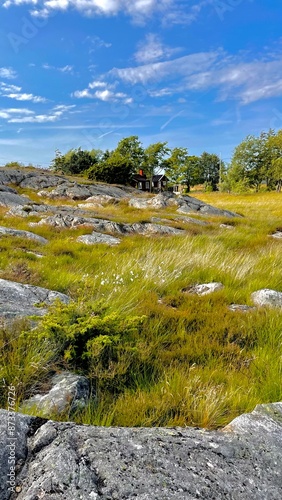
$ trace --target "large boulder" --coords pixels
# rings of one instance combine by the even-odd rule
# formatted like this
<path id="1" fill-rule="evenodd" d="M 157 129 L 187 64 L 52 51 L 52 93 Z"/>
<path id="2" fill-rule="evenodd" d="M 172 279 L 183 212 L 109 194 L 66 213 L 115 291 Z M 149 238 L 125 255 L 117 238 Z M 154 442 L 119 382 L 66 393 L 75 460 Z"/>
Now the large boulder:
<path id="1" fill-rule="evenodd" d="M 262 289 L 252 293 L 251 297 L 255 305 L 260 306 L 266 306 L 270 307 L 281 308 L 282 306 L 282 292 L 274 291 L 276 290 L 266 289 Z"/>
<path id="2" fill-rule="evenodd" d="M 282 403 L 257 406 L 253 413 L 242 415 L 221 431 L 208 432 L 200 429 L 186 428 L 109 428 L 76 425 L 72 423 L 60 423 L 0 410 L 0 500 L 16 499 L 21 500 L 32 500 L 40 498 L 51 500 L 76 500 L 81 499 L 122 500 L 189 500 L 200 499 L 221 500 L 231 499 L 280 500 L 282 496 Z M 16 478 L 13 474 L 15 469 L 8 463 L 14 453 L 15 458 Z M 11 496 L 10 488 L 18 493 Z"/>
<path id="3" fill-rule="evenodd" d="M 54 412 L 59 415 L 63 415 L 66 411 L 70 414 L 79 409 L 84 408 L 89 398 L 90 392 L 90 387 L 89 382 L 86 377 L 65 371 L 52 377 L 50 390 L 44 394 L 36 394 L 25 401 L 22 406 L 25 411 L 31 408 L 33 412 L 40 412 L 40 416 L 47 416 Z"/>
<path id="4" fill-rule="evenodd" d="M 23 284 L 2 279 L 0 279 L 0 317 L 9 319 L 29 316 L 33 315 L 38 316 L 44 315 L 47 311 L 47 306 L 50 306 L 57 298 L 64 303 L 68 303 L 70 299 L 67 295 L 58 292 L 43 288 L 26 284 Z"/>

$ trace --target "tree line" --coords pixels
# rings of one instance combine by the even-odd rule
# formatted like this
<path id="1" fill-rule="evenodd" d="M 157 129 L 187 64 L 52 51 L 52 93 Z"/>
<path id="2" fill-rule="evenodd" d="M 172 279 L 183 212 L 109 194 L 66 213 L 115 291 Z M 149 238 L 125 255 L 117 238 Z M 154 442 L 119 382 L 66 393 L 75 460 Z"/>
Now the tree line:
<path id="1" fill-rule="evenodd" d="M 188 192 L 196 184 L 204 184 L 212 190 L 216 190 L 220 176 L 220 159 L 217 155 L 205 152 L 200 156 L 190 156 L 187 148 L 169 148 L 167 142 L 159 142 L 151 144 L 145 149 L 137 136 L 130 136 L 119 141 L 116 149 L 103 151 L 99 149 L 93 149 L 89 151 L 80 148 L 71 150 L 64 154 L 57 150 L 50 167 L 53 171 L 71 175 L 84 175 L 92 180 L 110 183 L 129 184 L 135 174 L 141 169 L 149 179 L 160 173 L 165 173 L 169 180 L 169 185 L 180 184 L 185 185 Z"/>
<path id="2" fill-rule="evenodd" d="M 169 180 L 169 185 L 182 184 L 188 193 L 193 186 L 202 184 L 206 190 L 214 191 L 218 189 L 230 192 L 242 192 L 250 190 L 258 191 L 263 184 L 270 190 L 276 189 L 281 192 L 282 184 L 282 129 L 277 132 L 271 129 L 267 132 L 261 132 L 259 136 L 249 135 L 235 148 L 230 164 L 225 164 L 217 154 L 204 152 L 199 156 L 190 155 L 187 148 L 178 147 L 169 149 L 167 142 L 159 142 L 151 144 L 145 149 L 137 136 L 130 136 L 119 141 L 116 149 L 103 151 L 99 149 L 85 150 L 79 149 L 72 149 L 65 154 L 58 151 L 50 166 L 53 171 L 71 175 L 84 175 L 92 180 L 110 183 L 129 184 L 136 173 L 141 169 L 149 179 L 160 173 L 165 173 Z"/>

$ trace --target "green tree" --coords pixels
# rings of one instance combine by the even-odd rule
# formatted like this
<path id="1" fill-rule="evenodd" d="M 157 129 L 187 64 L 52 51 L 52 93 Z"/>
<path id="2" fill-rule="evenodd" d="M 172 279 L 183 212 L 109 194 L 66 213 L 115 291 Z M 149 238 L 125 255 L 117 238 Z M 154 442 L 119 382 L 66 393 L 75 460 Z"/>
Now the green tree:
<path id="1" fill-rule="evenodd" d="M 191 188 L 192 187 L 196 185 L 201 183 L 201 166 L 200 157 L 196 156 L 188 156 L 186 159 L 185 163 L 184 182 L 186 184 L 187 188 L 187 192 L 190 192 Z"/>
<path id="2" fill-rule="evenodd" d="M 159 142 L 150 145 L 145 149 L 144 156 L 143 168 L 145 173 L 150 177 L 151 181 L 151 190 L 152 188 L 152 179 L 154 175 L 160 174 L 162 170 L 166 169 L 166 160 L 167 160 L 166 156 L 170 153 L 170 149 L 167 146 L 167 142 Z"/>
<path id="3" fill-rule="evenodd" d="M 164 161 L 165 167 L 165 173 L 169 179 L 171 185 L 179 184 L 183 184 L 185 180 L 185 176 L 187 168 L 186 164 L 188 156 L 188 150 L 185 148 L 175 148 L 171 150 L 171 154 L 169 158 Z"/>
<path id="4" fill-rule="evenodd" d="M 221 161 L 218 155 L 205 152 L 204 151 L 200 157 L 199 166 L 199 178 L 200 182 L 205 184 L 207 188 L 209 185 L 213 191 L 215 191 L 219 182 L 220 175 Z"/>
<path id="5" fill-rule="evenodd" d="M 273 154 L 271 146 L 271 139 L 274 135 L 273 129 L 268 132 L 262 132 L 259 137 L 249 135 L 236 147 L 232 158 L 230 171 L 233 178 L 233 184 L 237 176 L 236 181 L 242 183 L 250 188 L 254 187 L 258 192 L 263 181 L 265 181 L 267 186 L 271 186 L 272 178 L 272 164 Z"/>
<path id="6" fill-rule="evenodd" d="M 144 162 L 145 156 L 144 150 L 141 143 L 138 138 L 138 136 L 132 136 L 123 139 L 119 142 L 115 151 L 124 157 L 128 159 L 131 163 L 136 173 Z"/>

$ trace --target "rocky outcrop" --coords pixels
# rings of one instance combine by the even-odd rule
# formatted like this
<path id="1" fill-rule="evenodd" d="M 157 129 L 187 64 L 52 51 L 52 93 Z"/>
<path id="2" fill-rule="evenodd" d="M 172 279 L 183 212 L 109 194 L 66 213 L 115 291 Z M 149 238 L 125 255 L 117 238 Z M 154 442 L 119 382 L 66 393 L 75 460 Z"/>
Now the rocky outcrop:
<path id="1" fill-rule="evenodd" d="M 62 415 L 67 411 L 69 415 L 75 411 L 84 408 L 89 398 L 90 392 L 90 387 L 89 382 L 86 377 L 82 376 L 67 371 L 56 375 L 51 378 L 51 389 L 45 394 L 36 394 L 24 402 L 21 409 L 24 410 L 32 409 L 33 413 L 38 411 L 42 417 L 47 416 L 54 412 L 58 415 Z"/>
<path id="2" fill-rule="evenodd" d="M 43 498 L 50 500 L 84 500 L 88 499 L 115 500 L 187 500 L 202 499 L 221 500 L 225 499 L 280 500 L 282 496 L 282 403 L 259 405 L 253 412 L 237 418 L 222 431 L 211 432 L 190 428 L 104 428 L 54 422 L 19 414 L 12 414 L 4 410 L 0 410 L 0 500 L 32 500 Z M 7 461 L 15 453 L 16 478 Z M 17 493 L 10 492 L 9 487 L 15 489 Z"/>
<path id="3" fill-rule="evenodd" d="M 94 231 L 109 233 L 114 233 L 122 235 L 131 234 L 183 234 L 185 230 L 178 229 L 173 227 L 151 223 L 136 223 L 130 224 L 118 223 L 110 220 L 87 217 L 79 217 L 71 214 L 67 215 L 61 213 L 44 218 L 38 223 L 32 223 L 32 226 L 47 224 L 56 227 L 74 228 L 80 226 L 90 226 L 96 229 Z"/>
<path id="4" fill-rule="evenodd" d="M 222 216 L 230 218 L 235 217 L 240 217 L 239 215 L 230 211 L 216 208 L 197 199 L 190 196 L 177 196 L 172 193 L 168 193 L 164 192 L 166 193 L 161 193 L 152 198 L 133 198 L 129 201 L 129 205 L 135 208 L 143 209 L 156 208 L 158 209 L 167 207 L 176 206 L 178 207 L 177 212 L 182 214 L 191 213 L 198 213 L 202 215 L 209 215 Z"/>
<path id="5" fill-rule="evenodd" d="M 27 204 L 30 200 L 27 196 L 23 196 L 13 193 L 15 192 L 4 191 L 0 191 L 0 206 L 5 207 L 12 207 L 23 206 Z"/>
<path id="6" fill-rule="evenodd" d="M 34 233 L 28 231 L 12 229 L 13 228 L 8 228 L 1 226 L 0 225 L 0 237 L 2 236 L 1 235 L 6 236 L 12 236 L 25 238 L 34 240 L 42 244 L 46 244 L 47 240 L 44 238 Z"/>
<path id="7" fill-rule="evenodd" d="M 0 279 L 0 318 L 16 318 L 29 316 L 33 315 L 38 316 L 44 315 L 47 311 L 47 306 L 51 305 L 57 298 L 64 303 L 69 303 L 69 297 L 62 293 L 39 287 L 10 281 L 2 279 Z"/>

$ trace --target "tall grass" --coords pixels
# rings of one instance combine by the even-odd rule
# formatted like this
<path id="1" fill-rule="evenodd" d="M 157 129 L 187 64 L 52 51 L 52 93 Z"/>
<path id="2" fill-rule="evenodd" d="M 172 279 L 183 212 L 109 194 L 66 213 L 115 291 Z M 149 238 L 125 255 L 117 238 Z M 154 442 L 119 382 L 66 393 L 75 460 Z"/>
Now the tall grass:
<path id="1" fill-rule="evenodd" d="M 86 313 L 82 306 L 86 304 L 90 315 L 98 301 L 102 301 L 109 315 L 114 312 L 122 317 L 143 316 L 147 318 L 138 334 L 123 339 L 126 353 L 134 352 L 134 362 L 116 368 L 127 372 L 116 390 L 116 383 L 102 384 L 102 372 L 85 372 L 92 377 L 97 396 L 84 411 L 72 417 L 78 422 L 106 425 L 193 425 L 214 428 L 224 425 L 240 413 L 251 410 L 255 404 L 281 400 L 281 367 L 282 311 L 265 309 L 248 313 L 232 312 L 227 308 L 231 303 L 252 304 L 251 293 L 261 288 L 271 288 L 282 291 L 282 241 L 271 239 L 271 233 L 282 226 L 282 206 L 279 193 L 236 195 L 217 193 L 196 194 L 197 197 L 213 205 L 238 212 L 245 217 L 230 220 L 223 217 L 206 217 L 207 226 L 196 226 L 189 222 L 180 224 L 187 232 L 182 236 L 125 236 L 118 247 L 99 245 L 91 247 L 77 242 L 77 236 L 91 232 L 91 228 L 63 229 L 41 226 L 31 229 L 28 225 L 30 218 L 7 217 L 4 210 L 0 210 L 0 225 L 31 230 L 49 240 L 46 245 L 21 238 L 1 237 L 0 266 L 0 277 L 53 289 L 69 294 L 84 318 Z M 36 388 L 43 384 L 54 367 L 67 366 L 71 369 L 77 369 L 74 360 L 66 361 L 55 336 L 43 342 L 40 327 L 30 335 L 22 333 L 29 328 L 18 326 L 15 332 L 3 329 L 1 335 L 3 362 L 0 375 L 4 380 L 17 382 L 19 403 Z M 173 219 L 177 216 L 173 209 L 145 211 L 134 209 L 123 203 L 95 210 L 95 216 L 126 222 L 149 220 L 153 216 Z M 220 281 L 225 287 L 211 296 L 200 297 L 187 294 L 183 290 L 193 284 Z M 222 222 L 232 223 L 232 228 L 219 227 Z"/>

